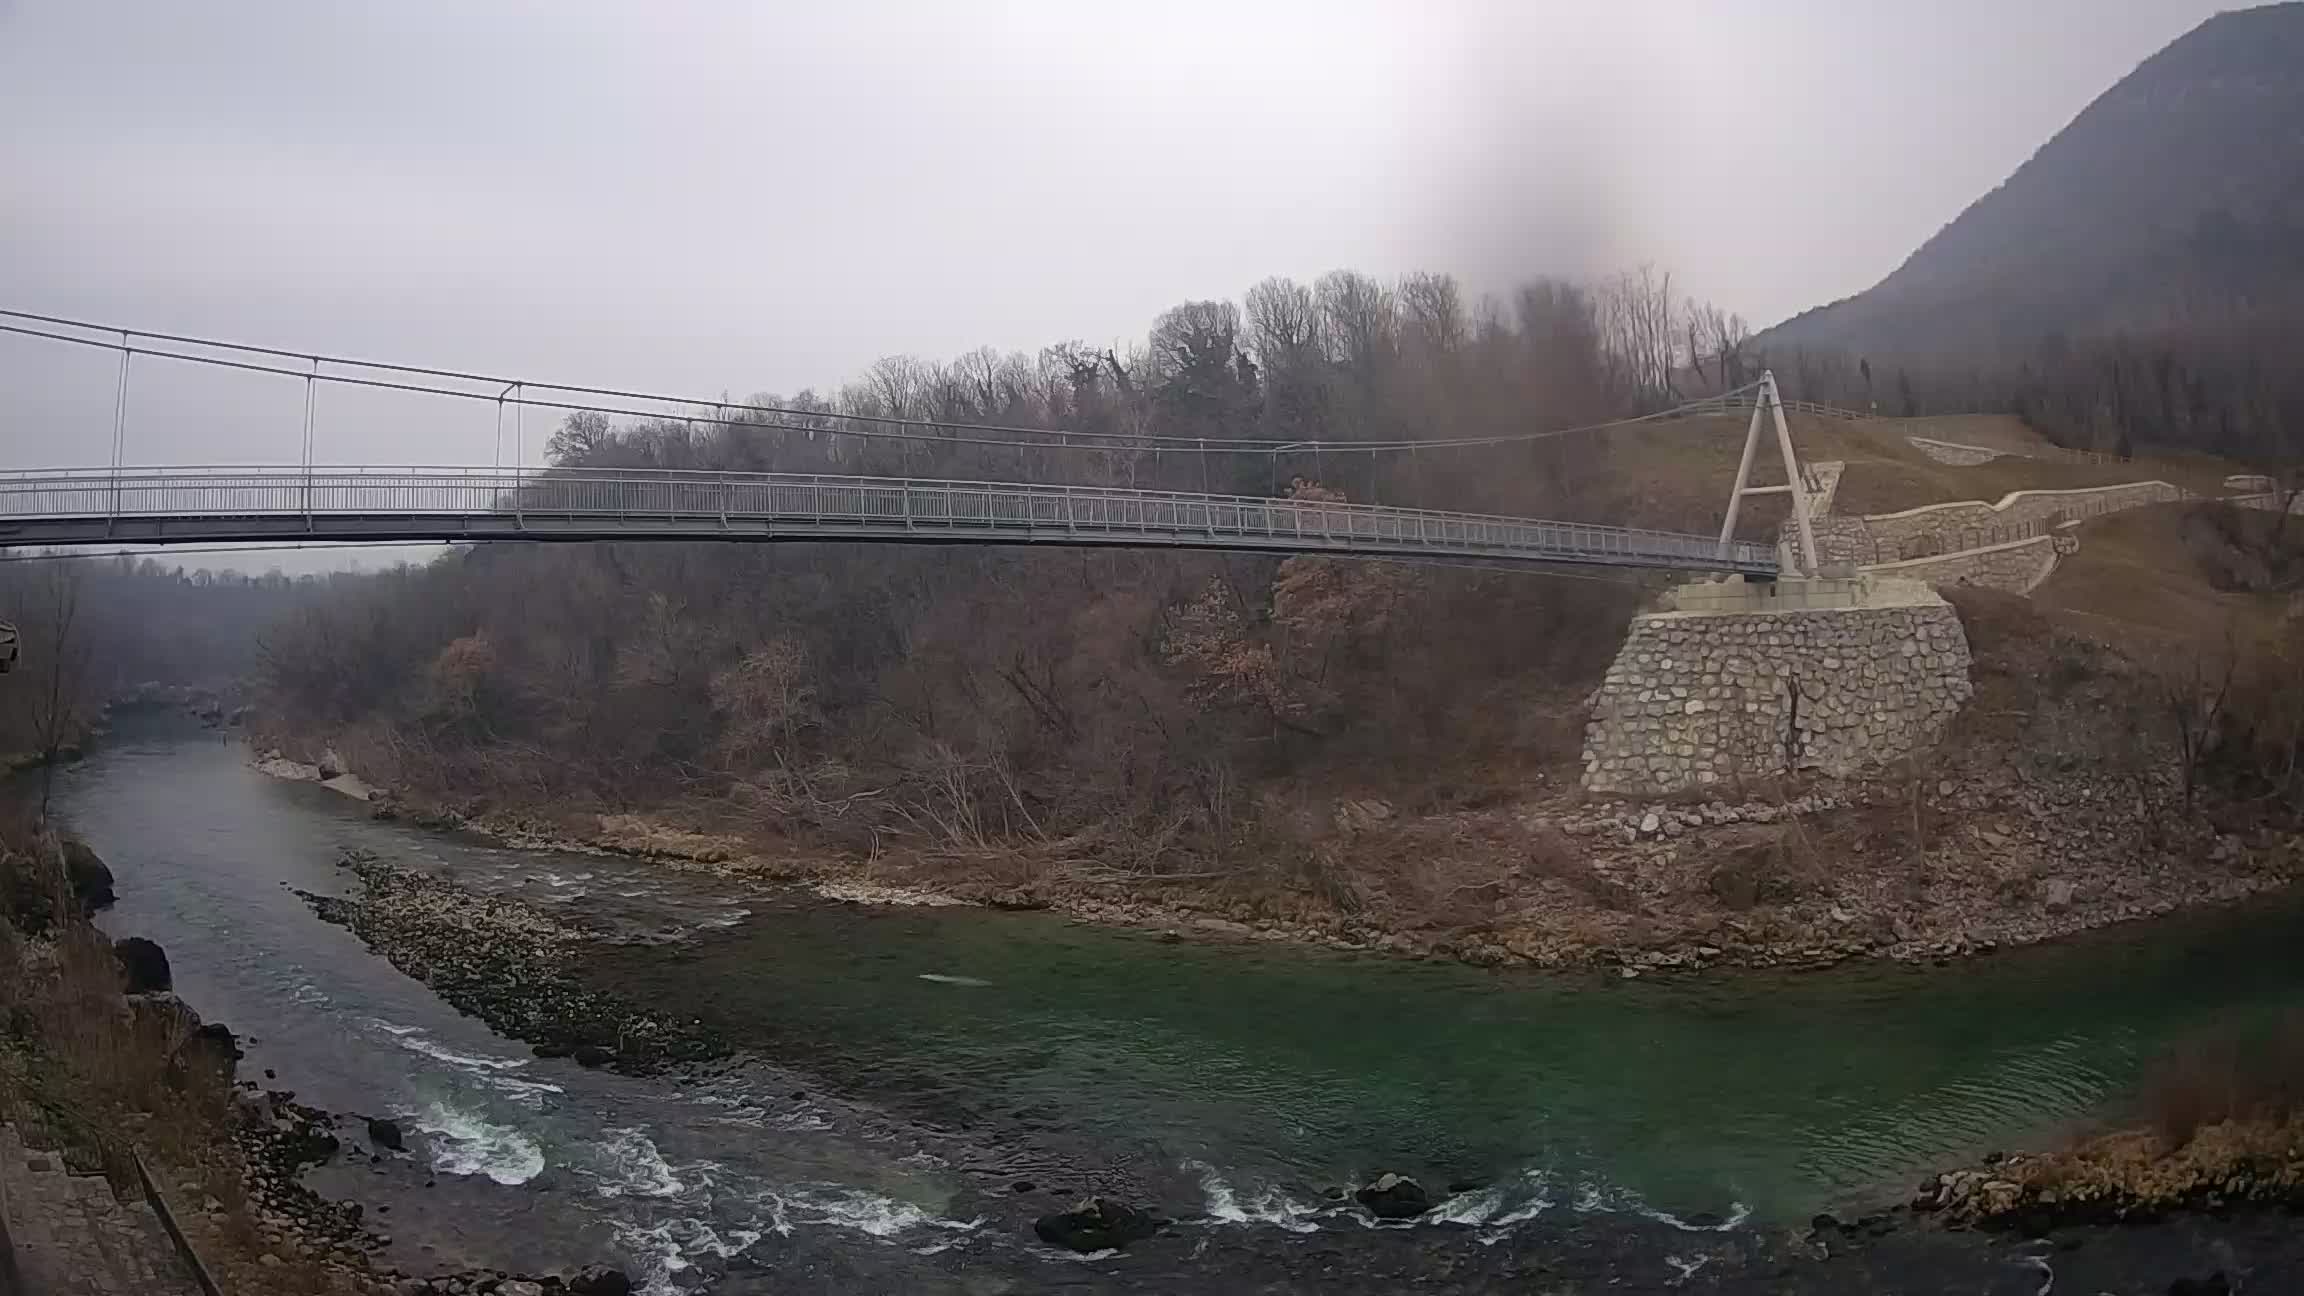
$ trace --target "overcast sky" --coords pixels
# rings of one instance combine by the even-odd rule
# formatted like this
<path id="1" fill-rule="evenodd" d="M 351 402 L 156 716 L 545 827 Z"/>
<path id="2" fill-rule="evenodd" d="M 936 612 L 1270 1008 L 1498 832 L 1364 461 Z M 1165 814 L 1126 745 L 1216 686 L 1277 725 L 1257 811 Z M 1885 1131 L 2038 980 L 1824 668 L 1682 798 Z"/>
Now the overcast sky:
<path id="1" fill-rule="evenodd" d="M 1520 3 L 1318 0 L 769 3 L 765 0 L 389 0 L 0 0 L 0 306 L 290 347 L 705 395 L 836 386 L 879 356 L 1140 336 L 1156 312 L 1185 298 L 1236 296 L 1263 275 L 1449 270 L 1482 285 L 1652 261 L 1759 325 L 1869 286 L 2142 59 L 2222 7 L 2208 0 L 1739 0 L 1524 0 Z M 301 396 L 289 382 L 164 374 L 153 364 L 131 386 L 129 461 L 295 460 Z M 0 337 L 0 467 L 106 462 L 112 415 L 112 358 Z M 323 461 L 489 462 L 492 414 L 345 400 L 322 412 Z"/>

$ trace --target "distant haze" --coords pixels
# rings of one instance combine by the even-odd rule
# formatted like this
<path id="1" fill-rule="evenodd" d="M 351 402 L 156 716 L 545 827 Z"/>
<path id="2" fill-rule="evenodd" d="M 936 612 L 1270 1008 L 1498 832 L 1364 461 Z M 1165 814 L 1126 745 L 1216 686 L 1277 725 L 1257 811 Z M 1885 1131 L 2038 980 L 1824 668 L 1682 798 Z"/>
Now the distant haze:
<path id="1" fill-rule="evenodd" d="M 137 326 L 530 375 L 711 394 L 835 387 L 879 356 L 1140 336 L 1156 312 L 1187 297 L 1236 296 L 1261 276 L 1447 269 L 1486 289 L 1535 273 L 1583 274 L 1647 260 L 1759 325 L 1870 285 L 2140 60 L 2214 11 L 2210 0 L 2070 0 L 1889 6 L 1830 0 L 1445 4 L 1289 2 L 796 4 L 250 0 L 225 4 L 0 0 L 0 304 Z M 162 373 L 153 365 L 133 389 L 127 457 L 144 462 L 295 459 L 300 398 L 291 386 Z M 0 466 L 104 462 L 111 424 L 110 359 L 0 337 Z M 323 412 L 323 460 L 488 462 L 492 415 L 346 400 Z"/>

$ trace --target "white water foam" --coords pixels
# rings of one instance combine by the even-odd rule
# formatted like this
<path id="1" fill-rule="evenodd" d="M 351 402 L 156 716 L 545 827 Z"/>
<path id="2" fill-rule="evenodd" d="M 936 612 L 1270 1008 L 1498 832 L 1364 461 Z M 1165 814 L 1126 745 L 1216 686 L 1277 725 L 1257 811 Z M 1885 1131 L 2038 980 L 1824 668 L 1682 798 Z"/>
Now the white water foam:
<path id="1" fill-rule="evenodd" d="M 965 1233 L 978 1229 L 984 1220 L 957 1221 L 940 1217 L 914 1204 L 858 1189 L 842 1187 L 800 1189 L 782 1195 L 781 1202 L 789 1219 L 799 1224 L 851 1229 L 876 1238 L 890 1239 L 914 1229 L 929 1228 Z"/>
<path id="2" fill-rule="evenodd" d="M 725 1259 L 741 1254 L 764 1235 L 752 1228 L 732 1228 L 724 1235 L 703 1220 L 683 1216 L 646 1228 L 628 1226 L 617 1229 L 617 1240 L 627 1252 L 640 1257 L 641 1280 L 639 1289 L 643 1296 L 668 1296 L 681 1290 L 673 1281 L 673 1276 L 693 1267 L 695 1257 L 711 1255 Z"/>
<path id="3" fill-rule="evenodd" d="M 427 1039 L 420 1031 L 398 1036 L 397 1043 L 401 1047 L 455 1067 L 476 1072 L 491 1072 L 515 1070 L 527 1066 L 530 1059 L 510 1059 L 462 1053 Z"/>
<path id="4" fill-rule="evenodd" d="M 1189 1161 L 1183 1167 L 1199 1174 L 1200 1186 L 1206 1198 L 1205 1211 L 1211 1219 L 1228 1224 L 1270 1224 L 1294 1233 L 1308 1233 L 1318 1231 L 1317 1217 L 1323 1209 L 1298 1203 L 1276 1188 L 1266 1187 L 1253 1190 L 1244 1202 L 1213 1167 L 1203 1162 Z"/>
<path id="5" fill-rule="evenodd" d="M 1503 1211 L 1506 1194 L 1502 1187 L 1491 1187 L 1486 1189 L 1458 1194 L 1447 1199 L 1427 1213 L 1424 1218 L 1436 1223 L 1451 1223 L 1471 1225 L 1488 1224 Z"/>
<path id="6" fill-rule="evenodd" d="M 1538 1186 L 1535 1195 L 1520 1205 L 1495 1216 L 1484 1222 L 1492 1228 L 1504 1229 L 1536 1218 L 1555 1204 L 1541 1176 L 1533 1174 L 1529 1178 L 1536 1180 Z"/>
<path id="7" fill-rule="evenodd" d="M 1685 1232 L 1730 1232 L 1750 1219 L 1751 1208 L 1743 1202 L 1731 1202 L 1727 1216 L 1712 1224 L 1695 1223 L 1650 1205 L 1637 1194 L 1626 1190 L 1587 1184 L 1579 1193 L 1574 1208 L 1581 1213 L 1607 1212 L 1635 1214 Z"/>
<path id="8" fill-rule="evenodd" d="M 514 1128 L 493 1124 L 478 1115 L 444 1102 L 433 1102 L 417 1113 L 399 1112 L 416 1131 L 433 1136 L 430 1141 L 433 1168 L 439 1172 L 460 1175 L 483 1175 L 499 1184 L 516 1185 L 535 1178 L 547 1164 L 540 1145 Z"/>
<path id="9" fill-rule="evenodd" d="M 523 1080 L 501 1074 L 494 1074 L 484 1077 L 485 1082 L 491 1087 L 510 1096 L 523 1105 L 532 1109 L 541 1109 L 545 1095 L 558 1095 L 566 1092 L 561 1086 L 547 1082 Z"/>
<path id="10" fill-rule="evenodd" d="M 948 974 L 925 973 L 918 975 L 917 979 L 934 983 L 966 987 L 989 987 L 993 983 L 983 979 L 968 976 Z"/>
<path id="11" fill-rule="evenodd" d="M 600 1140 L 585 1152 L 585 1164 L 578 1167 L 597 1180 L 597 1191 L 604 1196 L 668 1197 L 680 1193 L 686 1186 L 647 1135 L 637 1128 L 604 1129 Z"/>
<path id="12" fill-rule="evenodd" d="M 1635 1207 L 1636 1213 L 1686 1232 L 1729 1232 L 1742 1225 L 1751 1215 L 1750 1207 L 1740 1202 L 1732 1202 L 1729 1215 L 1717 1224 L 1709 1225 L 1690 1223 L 1669 1213 L 1644 1206 Z"/>

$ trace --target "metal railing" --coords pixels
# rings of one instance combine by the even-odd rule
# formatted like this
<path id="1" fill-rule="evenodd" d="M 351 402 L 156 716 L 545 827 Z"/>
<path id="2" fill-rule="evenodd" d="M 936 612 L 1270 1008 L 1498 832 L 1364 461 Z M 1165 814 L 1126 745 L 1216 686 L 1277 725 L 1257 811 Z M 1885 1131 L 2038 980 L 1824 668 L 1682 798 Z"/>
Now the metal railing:
<path id="1" fill-rule="evenodd" d="M 0 474 L 0 544 L 161 543 L 213 539 L 791 538 L 1151 545 L 1474 557 L 1767 574 L 1779 569 L 1774 546 L 1690 534 L 1569 522 L 1322 501 L 1095 487 L 802 474 L 653 470 L 301 467 L 260 466 L 41 470 Z"/>
<path id="2" fill-rule="evenodd" d="M 1857 561 L 1866 566 L 1963 556 L 1974 551 L 2063 533 L 2080 522 L 2151 505 L 2213 500 L 2194 491 L 2172 486 L 2160 491 L 2123 496 L 2093 498 L 2063 506 L 2047 516 L 2021 522 L 1955 525 L 1902 537 L 1881 537 L 1863 533 L 1839 532 L 1823 542 L 1837 561 Z M 2213 501 L 2246 505 L 2252 497 L 2232 497 Z"/>
<path id="3" fill-rule="evenodd" d="M 1760 398 L 1756 393 L 1737 393 L 1693 402 L 1674 412 L 1684 417 L 1715 416 L 1748 413 Z M 1781 402 L 1787 413 L 1801 413 L 1847 421 L 1882 421 L 1887 416 L 1810 401 L 1786 399 Z"/>

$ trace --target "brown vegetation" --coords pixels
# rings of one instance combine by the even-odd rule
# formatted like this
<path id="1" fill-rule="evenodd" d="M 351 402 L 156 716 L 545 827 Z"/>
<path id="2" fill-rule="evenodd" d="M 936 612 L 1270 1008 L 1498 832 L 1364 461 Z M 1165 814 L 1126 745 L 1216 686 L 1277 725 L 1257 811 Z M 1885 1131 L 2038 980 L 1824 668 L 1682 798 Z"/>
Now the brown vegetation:
<path id="1" fill-rule="evenodd" d="M 110 941 L 79 913 L 65 878 L 57 841 L 33 825 L 31 807 L 10 805 L 0 811 L 0 872 L 17 882 L 0 901 L 0 1117 L 61 1150 L 68 1164 L 102 1170 L 119 1194 L 142 1192 L 132 1155 L 139 1155 L 170 1196 L 177 1218 L 198 1252 L 231 1291 L 299 1296 L 349 1289 L 310 1256 L 258 1263 L 266 1248 L 245 1190 L 242 1151 L 234 1142 L 235 1114 L 230 1064 L 211 1039 L 193 1034 L 199 1020 L 170 995 L 124 997 L 121 968 Z"/>
<path id="2" fill-rule="evenodd" d="M 1092 877 L 1151 879 L 1236 872 L 1353 901 L 1322 862 L 1338 849 L 1326 801 L 1361 790 L 1407 807 L 1517 783 L 1578 749 L 1564 686 L 1596 676 L 1641 593 L 1635 582 L 1351 561 L 1132 553 L 606 544 L 562 549 L 487 548 L 325 591 L 264 641 L 262 686 L 276 735 L 331 743 L 368 779 L 460 810 L 673 809 L 692 826 L 878 860 L 1023 851 Z M 1475 314 L 1445 277 L 1412 276 L 1393 286 L 1341 273 L 1309 286 L 1271 279 L 1234 305 L 1191 302 L 1163 315 L 1135 354 L 1057 346 L 1034 358 L 973 353 L 947 367 L 887 360 L 835 397 L 763 402 L 826 412 L 822 434 L 798 435 L 778 419 L 702 432 L 682 421 L 616 427 L 595 416 L 572 417 L 553 443 L 563 468 L 631 466 L 1031 477 L 1582 514 L 1612 505 L 1592 489 L 1590 436 L 1465 452 L 1195 455 L 1122 441 L 1096 453 L 851 436 L 834 415 L 964 420 L 1148 436 L 1436 440 L 1586 422 L 1674 396 L 1681 380 L 1655 361 L 1658 320 L 1681 318 L 1666 281 L 1633 276 L 1594 295 L 1552 283 Z M 1683 502 L 1670 499 L 1610 521 L 1675 520 Z"/>
<path id="3" fill-rule="evenodd" d="M 2180 1150 L 2191 1144 L 2204 1128 L 2229 1122 L 2286 1122 L 2304 1115 L 2304 1013 L 2291 1013 L 2280 1021 L 2253 1029 L 2230 1027 L 2202 1034 L 2173 1050 L 2152 1068 L 2143 1085 L 2142 1101 L 2147 1117 L 2168 1150 Z"/>
<path id="4" fill-rule="evenodd" d="M 1943 1211 L 1956 1222 L 2043 1230 L 2064 1223 L 2089 1223 L 2146 1218 L 2173 1209 L 2218 1209 L 2242 1203 L 2304 1207 L 2304 1019 L 2292 1014 L 2282 1021 L 2251 1029 L 2226 1028 L 2203 1033 L 2172 1050 L 2148 1074 L 2140 1094 L 2146 1126 L 2084 1136 L 2062 1150 L 1997 1159 L 1986 1169 L 1946 1173 L 1924 1189 L 1919 1205 Z"/>

